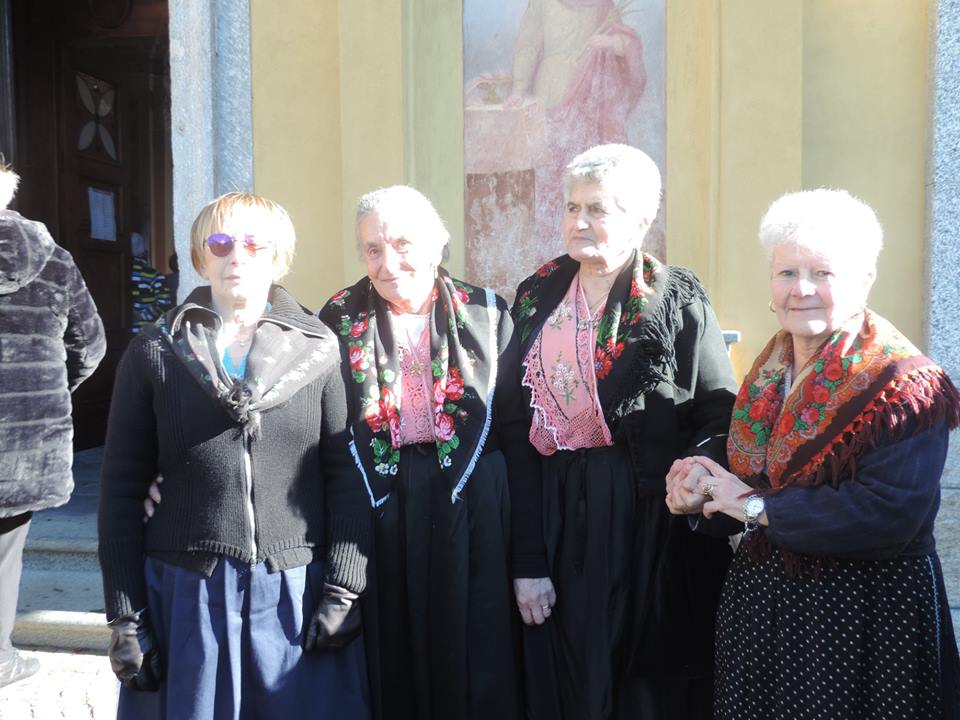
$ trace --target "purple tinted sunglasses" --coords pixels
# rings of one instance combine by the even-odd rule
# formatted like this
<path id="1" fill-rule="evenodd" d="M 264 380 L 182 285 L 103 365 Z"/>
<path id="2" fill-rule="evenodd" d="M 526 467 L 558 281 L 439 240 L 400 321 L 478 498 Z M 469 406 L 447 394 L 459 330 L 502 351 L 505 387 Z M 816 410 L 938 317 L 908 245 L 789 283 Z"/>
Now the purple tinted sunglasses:
<path id="1" fill-rule="evenodd" d="M 233 237 L 225 233 L 214 233 L 207 238 L 206 243 L 215 257 L 227 257 L 232 251 L 237 240 Z M 255 236 L 247 234 L 243 236 L 242 244 L 249 256 L 254 257 L 261 251 L 273 248 L 272 243 L 260 243 Z"/>

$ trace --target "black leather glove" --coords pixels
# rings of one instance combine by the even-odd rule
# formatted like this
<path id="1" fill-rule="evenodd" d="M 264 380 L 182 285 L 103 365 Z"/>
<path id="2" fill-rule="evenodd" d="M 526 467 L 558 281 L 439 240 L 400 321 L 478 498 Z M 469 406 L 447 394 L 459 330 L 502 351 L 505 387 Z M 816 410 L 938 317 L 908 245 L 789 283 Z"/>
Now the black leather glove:
<path id="1" fill-rule="evenodd" d="M 146 619 L 146 609 L 135 614 L 118 617 L 109 624 L 112 631 L 108 652 L 113 672 L 125 687 L 138 691 L 157 691 L 163 676 L 163 671 L 159 652 L 150 627 Z"/>
<path id="2" fill-rule="evenodd" d="M 343 648 L 359 636 L 362 625 L 359 601 L 359 595 L 341 587 L 324 582 L 322 596 L 314 612 L 305 635 L 304 650 L 325 649 L 338 650 Z"/>

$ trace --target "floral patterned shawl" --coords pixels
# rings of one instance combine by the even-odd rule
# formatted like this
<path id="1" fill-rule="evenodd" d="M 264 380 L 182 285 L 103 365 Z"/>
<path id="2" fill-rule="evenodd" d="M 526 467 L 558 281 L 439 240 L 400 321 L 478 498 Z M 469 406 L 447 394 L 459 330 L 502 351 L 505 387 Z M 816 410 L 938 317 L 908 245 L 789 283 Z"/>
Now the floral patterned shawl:
<path id="1" fill-rule="evenodd" d="M 596 341 L 593 353 L 598 398 L 608 421 L 622 416 L 632 405 L 634 400 L 668 379 L 676 368 L 673 339 L 680 316 L 678 308 L 691 294 L 705 296 L 702 289 L 688 272 L 676 272 L 645 253 L 636 252 L 613 283 L 602 317 L 597 324 Z M 515 302 L 511 310 L 521 345 L 521 355 L 525 357 L 542 326 L 566 294 L 581 265 L 566 254 L 547 263 L 519 285 Z"/>
<path id="2" fill-rule="evenodd" d="M 614 445 L 611 434 L 604 420 L 597 394 L 594 358 L 595 338 L 598 329 L 596 321 L 602 316 L 603 307 L 592 316 L 579 282 L 579 275 L 575 275 L 567 293 L 550 314 L 523 360 L 522 386 L 530 390 L 533 414 L 529 435 L 530 442 L 542 456 L 550 456 L 560 449 L 576 449 Z"/>
<path id="3" fill-rule="evenodd" d="M 434 286 L 430 325 L 431 368 L 434 381 L 433 395 L 434 425 L 438 461 L 451 489 L 451 503 L 457 500 L 474 468 L 489 431 L 498 360 L 496 297 L 492 290 L 474 287 L 453 279 L 441 268 Z M 351 450 L 365 480 L 372 506 L 379 506 L 388 499 L 399 466 L 401 441 L 400 422 L 396 401 L 401 380 L 397 347 L 387 316 L 387 305 L 374 289 L 370 280 L 366 277 L 353 286 L 337 292 L 319 313 L 320 318 L 338 334 L 349 360 L 355 400 L 354 411 L 359 413 L 353 424 Z"/>
<path id="4" fill-rule="evenodd" d="M 915 418 L 915 432 L 935 426 L 946 419 L 951 429 L 960 424 L 960 396 L 945 371 L 918 351 L 892 324 L 868 310 L 837 329 L 794 379 L 785 401 L 783 392 L 787 370 L 793 365 L 791 336 L 783 330 L 773 337 L 759 356 L 742 384 L 735 404 L 728 439 L 730 470 L 765 494 L 774 494 L 785 487 L 829 484 L 834 487 L 856 475 L 856 458 L 865 450 L 904 433 L 907 419 Z M 798 557 L 783 553 L 788 567 L 797 565 Z"/>

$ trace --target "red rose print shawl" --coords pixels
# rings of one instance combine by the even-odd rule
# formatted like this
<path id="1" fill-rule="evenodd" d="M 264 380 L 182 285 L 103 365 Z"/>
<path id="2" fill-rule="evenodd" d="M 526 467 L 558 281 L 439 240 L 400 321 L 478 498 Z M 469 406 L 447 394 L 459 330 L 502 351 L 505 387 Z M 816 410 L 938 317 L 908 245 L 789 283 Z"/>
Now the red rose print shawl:
<path id="1" fill-rule="evenodd" d="M 495 293 L 489 289 L 473 287 L 452 278 L 441 268 L 434 287 L 430 324 L 431 369 L 434 381 L 433 394 L 434 430 L 438 461 L 449 482 L 452 502 L 458 499 L 481 453 L 490 426 L 498 360 L 498 312 Z M 366 278 L 334 295 L 319 313 L 320 318 L 338 334 L 350 366 L 354 400 L 351 450 L 363 474 L 372 505 L 377 506 L 386 501 L 398 470 L 401 443 L 400 420 L 396 402 L 401 381 L 397 346 L 386 313 L 386 305 Z"/>
<path id="2" fill-rule="evenodd" d="M 783 330 L 773 337 L 759 356 L 742 384 L 734 407 L 728 439 L 730 470 L 765 494 L 774 494 L 784 487 L 830 484 L 834 487 L 855 476 L 857 456 L 886 439 L 903 433 L 906 419 L 916 417 L 915 432 L 932 427 L 946 419 L 951 429 L 960 424 L 960 395 L 943 369 L 919 352 L 892 324 L 868 310 L 836 331 L 794 379 L 787 399 L 783 400 L 786 372 L 793 362 L 791 336 Z M 798 560 L 783 553 L 789 567 Z"/>

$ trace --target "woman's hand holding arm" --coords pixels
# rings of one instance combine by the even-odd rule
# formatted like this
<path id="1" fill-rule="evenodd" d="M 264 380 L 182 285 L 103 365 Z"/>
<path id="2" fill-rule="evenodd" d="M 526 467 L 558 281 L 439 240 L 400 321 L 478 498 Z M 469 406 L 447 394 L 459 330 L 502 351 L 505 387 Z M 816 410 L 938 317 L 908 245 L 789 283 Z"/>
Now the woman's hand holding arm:
<path id="1" fill-rule="evenodd" d="M 709 474 L 706 469 L 692 458 L 682 458 L 674 461 L 666 477 L 666 503 L 671 513 L 676 515 L 693 514 L 700 513 L 706 500 L 705 496 L 699 493 L 700 482 L 701 478 Z"/>
<path id="2" fill-rule="evenodd" d="M 619 33 L 598 32 L 591 36 L 587 42 L 587 46 L 592 49 L 599 50 L 610 50 L 615 54 L 622 57 L 626 52 L 625 42 Z"/>
<path id="3" fill-rule="evenodd" d="M 706 473 L 699 478 L 698 492 L 712 499 L 703 504 L 701 513 L 707 518 L 711 518 L 715 513 L 719 512 L 739 521 L 744 521 L 743 504 L 747 497 L 753 492 L 753 488 L 728 471 L 715 461 L 704 456 L 695 456 L 690 459 L 696 462 L 705 469 Z M 767 525 L 768 521 L 765 512 L 759 518 L 760 525 Z"/>

